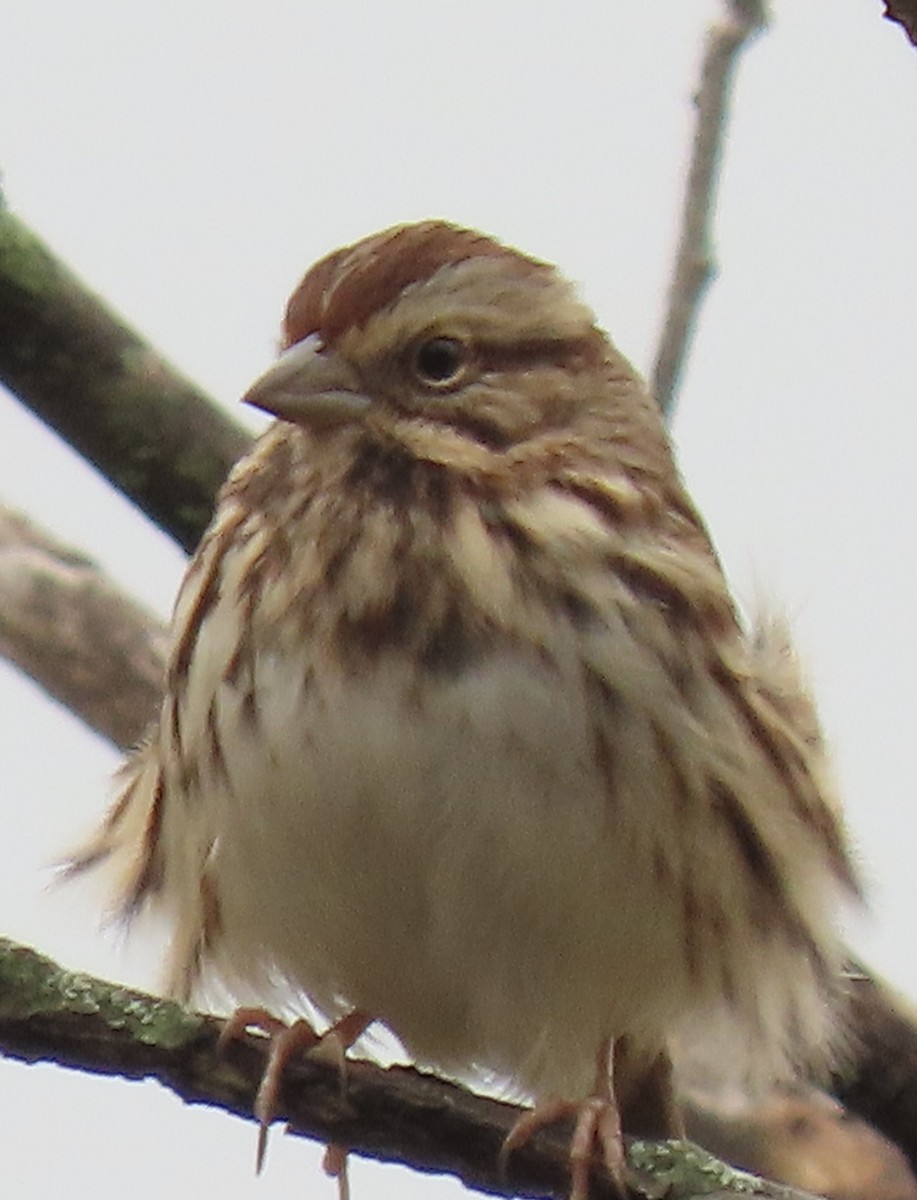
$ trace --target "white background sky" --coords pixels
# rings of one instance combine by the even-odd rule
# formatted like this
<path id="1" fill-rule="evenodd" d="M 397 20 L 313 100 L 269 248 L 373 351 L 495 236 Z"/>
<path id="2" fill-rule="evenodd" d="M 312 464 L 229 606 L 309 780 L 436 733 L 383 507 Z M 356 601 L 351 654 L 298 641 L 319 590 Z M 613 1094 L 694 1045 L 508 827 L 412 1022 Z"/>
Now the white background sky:
<path id="1" fill-rule="evenodd" d="M 8 203 L 186 373 L 230 406 L 270 360 L 284 299 L 307 265 L 331 248 L 396 221 L 438 215 L 475 225 L 559 264 L 582 284 L 601 321 L 641 369 L 650 366 L 670 264 L 702 28 L 719 7 L 713 0 L 269 0 L 48 3 L 5 0 L 0 9 L 0 161 Z M 790 612 L 835 747 L 842 789 L 871 890 L 873 918 L 853 935 L 870 962 L 917 996 L 914 908 L 915 502 L 913 471 L 917 402 L 914 296 L 917 273 L 917 56 L 898 27 L 882 22 L 880 0 L 777 0 L 773 31 L 750 52 L 742 68 L 717 227 L 721 276 L 707 302 L 675 429 L 683 468 L 743 600 L 764 596 Z M 309 1144 L 274 1136 L 265 1178 L 252 1178 L 253 1129 L 221 1114 L 186 1109 L 156 1086 L 91 1079 L 54 1068 L 0 1063 L 0 1151 L 5 1189 L 20 1200 L 51 1196 L 335 1197 Z M 0 932 L 40 946 L 67 964 L 152 987 L 156 971 L 141 949 L 126 954 L 96 932 L 96 912 L 83 894 L 48 892 L 45 866 L 103 809 L 116 754 L 9 669 L 0 669 L 4 798 L 0 814 Z M 88 550 L 165 616 L 182 572 L 181 554 L 14 402 L 0 392 L 0 496 Z M 354 1197 L 457 1193 L 457 1186 L 357 1162 Z"/>

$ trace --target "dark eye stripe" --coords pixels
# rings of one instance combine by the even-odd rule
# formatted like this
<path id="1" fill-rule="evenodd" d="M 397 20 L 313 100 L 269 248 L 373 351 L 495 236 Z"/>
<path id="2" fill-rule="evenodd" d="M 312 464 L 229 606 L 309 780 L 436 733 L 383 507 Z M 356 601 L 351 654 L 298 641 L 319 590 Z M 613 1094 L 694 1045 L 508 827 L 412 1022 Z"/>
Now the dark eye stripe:
<path id="1" fill-rule="evenodd" d="M 553 366 L 566 369 L 597 365 L 603 360 L 605 351 L 604 340 L 598 336 L 571 340 L 533 340 L 511 344 L 485 344 L 476 346 L 476 356 L 481 370 L 496 372 L 530 369 L 539 366 Z"/>

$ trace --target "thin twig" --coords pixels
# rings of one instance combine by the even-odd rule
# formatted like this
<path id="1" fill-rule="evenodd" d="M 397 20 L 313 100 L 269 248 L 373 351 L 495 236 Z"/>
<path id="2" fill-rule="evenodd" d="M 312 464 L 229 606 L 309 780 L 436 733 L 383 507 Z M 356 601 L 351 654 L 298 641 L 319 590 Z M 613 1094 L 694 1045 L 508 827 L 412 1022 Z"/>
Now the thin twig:
<path id="1" fill-rule="evenodd" d="M 767 10 L 764 0 L 726 0 L 727 13 L 707 31 L 699 87 L 695 97 L 696 117 L 695 133 L 682 213 L 681 229 L 665 317 L 652 376 L 652 389 L 663 413 L 671 420 L 677 390 L 684 367 L 703 295 L 715 275 L 711 229 L 735 68 L 742 50 L 767 24 Z"/>

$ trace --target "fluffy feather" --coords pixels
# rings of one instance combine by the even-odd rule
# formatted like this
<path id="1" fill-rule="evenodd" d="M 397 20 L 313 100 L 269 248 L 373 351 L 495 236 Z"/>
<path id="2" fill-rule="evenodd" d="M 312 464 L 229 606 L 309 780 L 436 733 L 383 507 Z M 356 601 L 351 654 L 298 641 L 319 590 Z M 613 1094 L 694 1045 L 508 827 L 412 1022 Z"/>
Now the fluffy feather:
<path id="1" fill-rule="evenodd" d="M 120 800 L 81 863 L 119 863 L 121 901 L 130 911 L 152 903 L 171 921 L 170 987 L 184 997 L 210 971 L 242 993 L 292 989 L 330 1016 L 355 1007 L 384 1021 L 418 1060 L 459 1075 L 482 1070 L 527 1095 L 585 1096 L 602 1039 L 626 1038 L 636 1062 L 649 1061 L 674 1038 L 713 1028 L 749 1078 L 766 1082 L 824 1054 L 831 1041 L 841 956 L 833 908 L 857 887 L 813 712 L 785 658 L 743 632 L 705 529 L 682 486 L 654 403 L 573 290 L 553 269 L 474 233 L 436 222 L 392 230 L 331 255 L 308 273 L 287 310 L 285 359 L 252 389 L 252 401 L 283 415 L 232 473 L 177 600 L 173 657 L 161 717 L 122 775 Z"/>

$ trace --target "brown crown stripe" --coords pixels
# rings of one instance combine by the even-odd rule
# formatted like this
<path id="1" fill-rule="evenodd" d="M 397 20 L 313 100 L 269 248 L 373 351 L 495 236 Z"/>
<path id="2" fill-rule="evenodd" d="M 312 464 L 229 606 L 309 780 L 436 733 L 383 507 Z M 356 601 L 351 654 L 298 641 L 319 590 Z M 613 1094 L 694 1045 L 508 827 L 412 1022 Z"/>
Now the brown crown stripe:
<path id="1" fill-rule="evenodd" d="M 410 285 L 426 281 L 443 268 L 476 257 L 501 257 L 520 268 L 526 274 L 551 270 L 545 265 L 507 248 L 477 232 L 442 222 L 427 222 L 396 227 L 331 254 L 311 268 L 293 294 L 287 308 L 283 329 L 284 349 L 316 332 L 330 345 L 347 330 L 364 325 L 368 318 L 388 306 Z"/>

